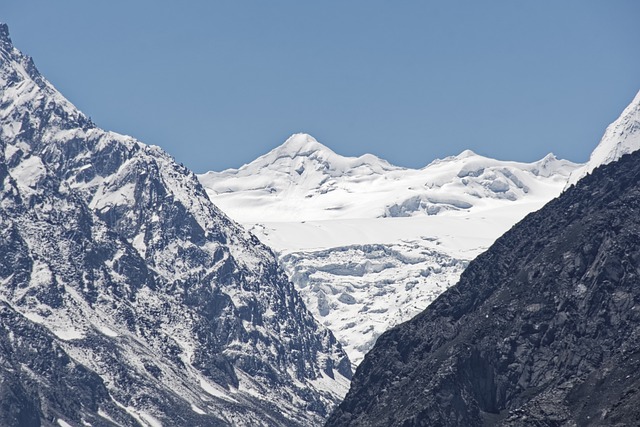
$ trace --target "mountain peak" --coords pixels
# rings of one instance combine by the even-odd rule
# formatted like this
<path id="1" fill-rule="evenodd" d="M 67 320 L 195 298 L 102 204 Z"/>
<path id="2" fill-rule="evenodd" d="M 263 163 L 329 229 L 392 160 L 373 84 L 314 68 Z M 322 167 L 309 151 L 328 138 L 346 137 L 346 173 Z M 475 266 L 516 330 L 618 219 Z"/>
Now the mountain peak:
<path id="1" fill-rule="evenodd" d="M 284 156 L 288 157 L 307 156 L 312 153 L 320 151 L 334 153 L 329 148 L 320 143 L 311 135 L 304 133 L 296 133 L 291 136 L 280 146 L 273 150 L 278 153 L 280 157 Z"/>
<path id="2" fill-rule="evenodd" d="M 8 25 L 5 23 L 1 23 L 0 21 L 0 43 L 3 47 L 7 47 L 12 46 L 12 42 L 10 37 Z"/>
<path id="3" fill-rule="evenodd" d="M 331 333 L 314 319 L 279 266 L 273 253 L 214 206 L 193 174 L 160 149 L 96 127 L 40 74 L 30 58 L 11 45 L 6 24 L 0 27 L 0 153 L 0 218 L 3 252 L 0 263 L 0 358 L 3 362 L 3 403 L 8 390 L 20 390 L 0 410 L 0 424 L 5 425 L 17 413 L 34 414 L 27 422 L 33 424 L 63 416 L 78 426 L 82 420 L 110 420 L 119 425 L 135 424 L 134 418 L 160 420 L 166 425 L 223 425 L 230 419 L 248 425 L 317 425 L 345 390 L 351 373 L 349 360 Z M 98 390 L 92 394 L 68 392 L 70 383 L 75 390 Z M 14 331 L 19 339 L 6 338 Z M 117 338 L 123 332 L 127 342 Z M 19 289 L 29 293 L 27 300 Z M 61 395 L 69 398 L 59 404 Z"/>
<path id="4" fill-rule="evenodd" d="M 466 149 L 456 156 L 454 157 L 458 159 L 463 159 L 478 156 L 475 152 L 469 149 Z"/>
<path id="5" fill-rule="evenodd" d="M 295 133 L 290 136 L 284 143 L 285 144 L 296 145 L 301 144 L 314 143 L 318 143 L 318 142 L 312 135 L 305 133 Z"/>
<path id="6" fill-rule="evenodd" d="M 5 39 L 10 39 L 9 34 L 9 29 L 7 24 L 5 23 L 0 23 L 0 38 Z"/>
<path id="7" fill-rule="evenodd" d="M 625 154 L 632 153 L 640 148 L 640 92 L 638 92 L 630 104 L 626 107 L 617 120 L 608 126 L 599 144 L 593 151 L 587 164 L 583 167 L 575 171 L 571 176 L 567 187 L 575 183 L 580 179 L 593 171 L 596 167 L 613 162 Z"/>
<path id="8" fill-rule="evenodd" d="M 638 91 L 633 100 L 623 113 L 623 115 L 627 112 L 633 110 L 637 110 L 640 105 L 640 91 Z"/>
<path id="9" fill-rule="evenodd" d="M 483 157 L 469 149 L 467 149 L 456 155 L 452 155 L 442 158 L 438 158 L 434 160 L 422 169 L 426 169 L 433 166 L 444 163 L 458 162 L 459 161 L 475 157 Z"/>

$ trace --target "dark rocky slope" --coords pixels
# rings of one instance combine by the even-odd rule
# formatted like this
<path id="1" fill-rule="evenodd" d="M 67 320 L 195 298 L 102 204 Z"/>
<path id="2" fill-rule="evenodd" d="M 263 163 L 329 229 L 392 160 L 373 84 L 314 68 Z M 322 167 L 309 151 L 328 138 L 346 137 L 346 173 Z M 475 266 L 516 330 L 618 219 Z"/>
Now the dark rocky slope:
<path id="1" fill-rule="evenodd" d="M 640 151 L 598 169 L 539 211 L 530 215 L 502 237 L 486 252 L 470 264 L 457 285 L 447 291 L 420 315 L 382 335 L 356 372 L 348 395 L 328 421 L 327 426 L 532 426 L 639 425 L 640 418 Z"/>

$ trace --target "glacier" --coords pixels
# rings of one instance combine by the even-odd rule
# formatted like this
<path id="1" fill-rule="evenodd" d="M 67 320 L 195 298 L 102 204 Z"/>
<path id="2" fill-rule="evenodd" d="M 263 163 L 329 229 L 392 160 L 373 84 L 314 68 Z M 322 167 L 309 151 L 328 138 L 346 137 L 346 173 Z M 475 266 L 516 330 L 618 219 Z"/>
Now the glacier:
<path id="1" fill-rule="evenodd" d="M 359 363 L 381 333 L 419 313 L 444 290 L 455 283 L 468 263 L 492 244 L 496 239 L 529 213 L 536 210 L 561 193 L 571 173 L 581 165 L 549 155 L 537 162 L 525 163 L 491 159 L 467 150 L 457 155 L 433 161 L 420 170 L 395 166 L 371 154 L 345 158 L 305 133 L 293 135 L 279 147 L 240 168 L 198 175 L 211 200 L 232 218 L 240 222 L 278 253 L 280 261 L 316 318 L 333 332 L 343 345 L 354 365 Z"/>

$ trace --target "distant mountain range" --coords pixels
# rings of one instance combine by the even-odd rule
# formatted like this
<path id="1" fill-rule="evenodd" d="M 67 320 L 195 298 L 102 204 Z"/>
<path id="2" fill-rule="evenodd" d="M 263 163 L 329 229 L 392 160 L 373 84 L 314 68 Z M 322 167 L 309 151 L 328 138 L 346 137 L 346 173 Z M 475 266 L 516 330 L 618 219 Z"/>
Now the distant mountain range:
<path id="1" fill-rule="evenodd" d="M 419 313 L 444 290 L 456 282 L 469 261 L 489 247 L 496 239 L 529 213 L 534 212 L 594 169 L 640 147 L 640 98 L 639 94 L 615 122 L 611 124 L 587 164 L 581 165 L 558 159 L 551 154 L 539 161 L 530 164 L 489 159 L 467 150 L 458 155 L 434 161 L 420 170 L 396 167 L 370 153 L 356 158 L 340 156 L 307 134 L 295 134 L 280 146 L 241 168 L 198 175 L 209 196 L 222 210 L 248 228 L 278 253 L 281 263 L 303 296 L 308 307 L 321 322 L 332 330 L 343 344 L 356 366 L 381 333 Z"/>
<path id="2" fill-rule="evenodd" d="M 534 164 L 494 160 L 469 151 L 431 163 L 419 170 L 398 167 L 369 154 L 356 158 L 342 157 L 306 134 L 295 134 L 279 147 L 241 168 L 203 174 L 199 178 L 213 202 L 233 218 L 239 221 L 279 253 L 281 263 L 303 296 L 308 307 L 341 341 L 353 362 L 357 364 L 383 331 L 416 315 L 449 286 L 455 283 L 469 261 L 487 248 L 498 237 L 528 213 L 538 209 L 562 191 L 571 173 L 580 165 L 549 155 Z"/>
<path id="3" fill-rule="evenodd" d="M 261 221 L 269 222 L 425 216 L 449 212 L 466 212 L 476 209 L 489 209 L 519 201 L 548 200 L 551 194 L 557 195 L 559 186 L 578 165 L 565 160 L 558 160 L 551 154 L 539 161 L 530 164 L 495 160 L 478 155 L 469 150 L 458 155 L 435 161 L 421 169 L 410 169 L 394 166 L 370 153 L 354 159 L 340 156 L 307 134 L 295 134 L 280 146 L 239 169 L 232 169 L 221 172 L 208 172 L 198 177 L 220 208 L 233 214 L 236 219 L 244 223 Z"/>

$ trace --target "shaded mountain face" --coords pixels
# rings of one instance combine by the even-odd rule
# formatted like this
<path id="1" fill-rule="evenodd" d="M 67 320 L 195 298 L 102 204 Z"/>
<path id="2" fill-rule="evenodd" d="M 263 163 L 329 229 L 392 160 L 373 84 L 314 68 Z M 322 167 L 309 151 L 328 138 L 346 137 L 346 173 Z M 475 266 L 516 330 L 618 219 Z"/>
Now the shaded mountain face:
<path id="1" fill-rule="evenodd" d="M 640 385 L 640 151 L 598 169 L 539 211 L 529 215 L 468 266 L 457 285 L 449 289 L 418 316 L 382 335 L 357 370 L 348 395 L 329 419 L 327 426 L 427 426 L 502 425 L 507 426 L 636 425 L 639 418 L 638 393 Z"/>
<path id="2" fill-rule="evenodd" d="M 346 391 L 351 373 L 349 360 L 331 333 L 315 321 L 268 248 L 214 207 L 194 175 L 157 147 L 145 145 L 134 139 L 99 129 L 50 85 L 39 73 L 31 60 L 13 47 L 6 26 L 0 25 L 0 323 L 0 425 L 51 425 L 57 423 L 107 425 L 318 425 Z"/>

